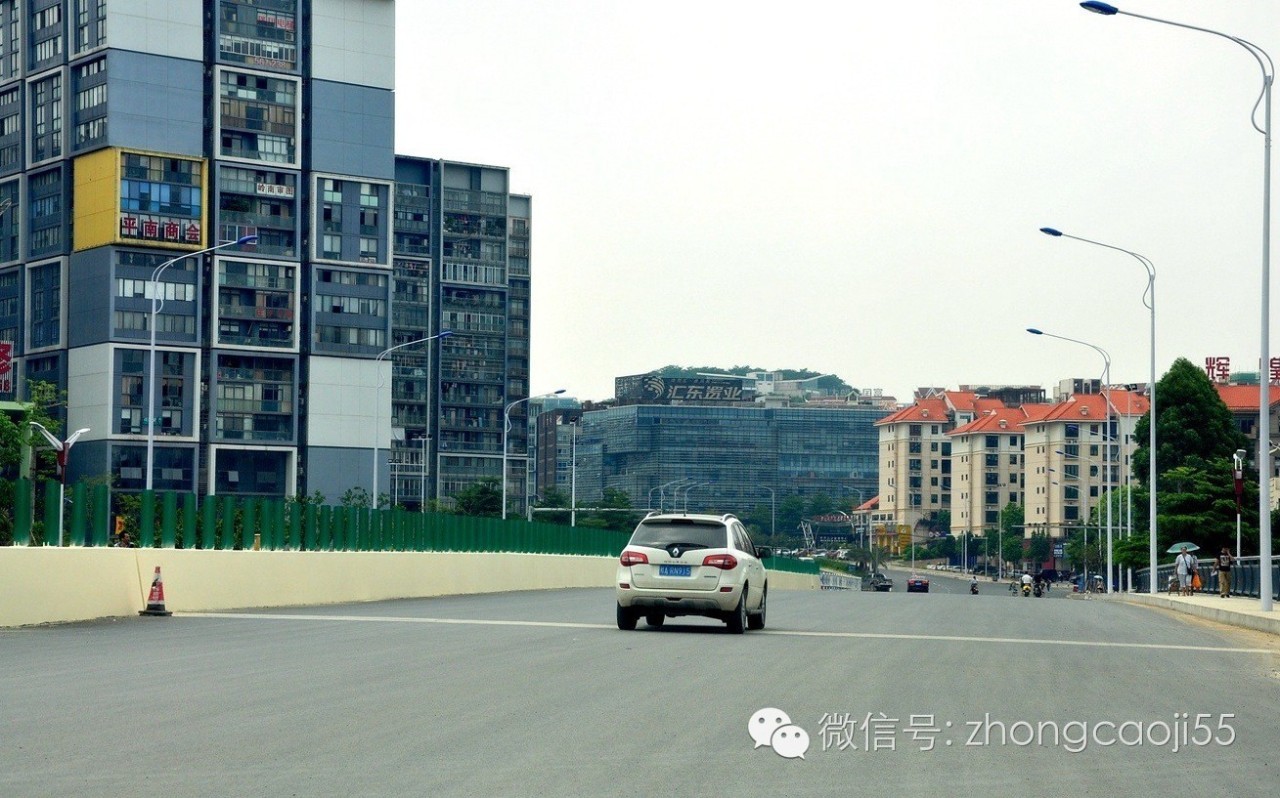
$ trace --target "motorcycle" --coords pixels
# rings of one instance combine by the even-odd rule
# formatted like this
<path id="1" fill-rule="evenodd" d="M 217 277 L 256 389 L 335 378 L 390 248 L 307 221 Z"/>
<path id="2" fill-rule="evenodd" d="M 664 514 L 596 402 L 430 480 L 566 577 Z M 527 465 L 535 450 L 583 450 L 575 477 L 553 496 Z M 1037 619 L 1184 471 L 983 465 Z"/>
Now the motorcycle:
<path id="1" fill-rule="evenodd" d="M 978 595 L 979 591 L 977 583 L 970 583 L 970 593 L 973 595 Z"/>
<path id="2" fill-rule="evenodd" d="M 1033 592 L 1034 597 L 1042 597 L 1043 593 L 1043 589 L 1041 584 L 1038 582 L 1034 584 Z"/>
<path id="3" fill-rule="evenodd" d="M 1029 584 L 1022 584 L 1022 593 L 1023 597 L 1027 597 L 1031 596 L 1032 590 L 1032 586 Z"/>

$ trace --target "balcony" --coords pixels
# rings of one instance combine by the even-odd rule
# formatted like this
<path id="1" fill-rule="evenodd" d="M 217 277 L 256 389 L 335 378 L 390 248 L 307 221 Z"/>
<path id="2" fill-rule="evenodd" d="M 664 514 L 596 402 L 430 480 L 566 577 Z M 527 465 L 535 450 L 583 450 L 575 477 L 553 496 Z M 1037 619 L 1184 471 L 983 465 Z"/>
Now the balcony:
<path id="1" fill-rule="evenodd" d="M 241 319 L 251 319 L 292 322 L 294 318 L 294 312 L 292 308 L 272 308 L 239 304 L 219 304 L 219 314 L 220 318 Z"/>

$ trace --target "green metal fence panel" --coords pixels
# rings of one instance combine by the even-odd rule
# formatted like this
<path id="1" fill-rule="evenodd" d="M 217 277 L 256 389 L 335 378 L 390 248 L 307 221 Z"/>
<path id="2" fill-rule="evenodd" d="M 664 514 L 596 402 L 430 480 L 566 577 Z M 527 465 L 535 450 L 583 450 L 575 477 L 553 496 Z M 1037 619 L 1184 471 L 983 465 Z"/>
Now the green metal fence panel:
<path id="1" fill-rule="evenodd" d="M 303 538 L 306 551 L 316 551 L 318 548 L 318 543 L 316 509 L 315 505 L 308 503 L 302 508 Z"/>
<path id="2" fill-rule="evenodd" d="M 236 504 L 234 496 L 226 495 L 221 497 L 220 506 L 220 518 L 222 539 L 221 544 L 221 549 L 228 550 L 237 548 L 237 538 L 235 526 Z"/>
<path id="3" fill-rule="evenodd" d="M 110 490 L 106 484 L 98 484 L 93 487 L 92 512 L 92 530 L 93 546 L 110 546 L 111 527 L 110 498 Z"/>
<path id="4" fill-rule="evenodd" d="M 83 483 L 78 483 L 72 486 L 72 499 L 69 529 L 69 539 L 72 544 L 86 546 L 91 545 L 91 540 L 87 531 L 87 492 Z"/>
<path id="5" fill-rule="evenodd" d="M 150 548 L 156 546 L 155 503 L 155 492 L 151 490 L 144 490 L 140 495 L 141 502 L 139 522 L 138 545 L 142 548 Z"/>
<path id="6" fill-rule="evenodd" d="M 208 550 L 214 549 L 217 543 L 216 512 L 216 496 L 206 495 L 201 500 L 201 548 Z"/>
<path id="7" fill-rule="evenodd" d="M 196 549 L 199 545 L 198 508 L 198 498 L 196 494 L 188 492 L 182 495 L 181 510 L 181 527 L 183 547 L 187 549 Z"/>
<path id="8" fill-rule="evenodd" d="M 286 535 L 284 531 L 284 520 L 286 516 L 286 501 L 282 499 L 264 499 L 260 524 L 264 548 L 273 551 L 279 551 L 284 549 L 286 545 Z"/>
<path id="9" fill-rule="evenodd" d="M 171 491 L 166 491 L 161 496 L 161 547 L 168 549 L 176 548 L 177 502 L 177 495 Z"/>
<path id="10" fill-rule="evenodd" d="M 290 509 L 287 520 L 289 541 L 288 548 L 295 551 L 300 550 L 302 546 L 302 517 L 299 506 L 296 502 Z"/>
<path id="11" fill-rule="evenodd" d="M 60 485 L 57 481 L 48 480 L 44 481 L 43 545 L 59 546 L 59 523 Z"/>
<path id="12" fill-rule="evenodd" d="M 339 506 L 331 507 L 331 524 L 333 547 L 333 551 L 344 551 L 349 550 L 349 545 L 347 540 L 345 508 Z"/>
<path id="13" fill-rule="evenodd" d="M 32 482 L 26 478 L 19 478 L 15 485 L 14 532 L 14 544 L 21 546 L 30 545 L 32 528 L 33 500 Z"/>
<path id="14" fill-rule="evenodd" d="M 259 501 L 256 496 L 244 497 L 243 510 L 241 517 L 241 527 L 244 531 L 244 548 L 250 548 L 261 547 L 261 539 L 256 536 L 262 534 L 257 525 L 257 518 L 259 507 Z"/>

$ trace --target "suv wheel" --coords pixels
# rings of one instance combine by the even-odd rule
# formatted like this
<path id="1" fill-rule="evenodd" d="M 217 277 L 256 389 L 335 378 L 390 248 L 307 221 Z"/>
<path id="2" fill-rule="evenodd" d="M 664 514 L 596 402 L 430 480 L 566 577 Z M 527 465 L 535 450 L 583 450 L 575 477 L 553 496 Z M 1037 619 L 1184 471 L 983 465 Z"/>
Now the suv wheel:
<path id="1" fill-rule="evenodd" d="M 620 630 L 630 631 L 636 628 L 638 620 L 638 613 L 629 608 L 625 608 L 621 604 L 617 604 L 617 625 Z"/>
<path id="2" fill-rule="evenodd" d="M 761 600 L 758 613 L 748 616 L 747 621 L 747 629 L 752 630 L 760 630 L 765 627 L 766 619 L 767 595 L 767 583 L 766 585 Z"/>
<path id="3" fill-rule="evenodd" d="M 730 633 L 737 634 L 741 634 L 745 632 L 748 622 L 748 617 L 745 603 L 747 591 L 747 587 L 745 584 L 737 606 L 727 620 L 728 629 Z"/>

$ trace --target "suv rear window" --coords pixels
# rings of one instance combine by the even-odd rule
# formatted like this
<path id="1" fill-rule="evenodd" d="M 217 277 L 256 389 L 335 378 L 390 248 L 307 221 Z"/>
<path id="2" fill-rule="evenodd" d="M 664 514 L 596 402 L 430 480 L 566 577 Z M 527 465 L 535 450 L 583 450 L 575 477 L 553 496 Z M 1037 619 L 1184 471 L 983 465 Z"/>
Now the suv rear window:
<path id="1" fill-rule="evenodd" d="M 727 544 L 726 526 L 718 523 L 712 524 L 675 520 L 652 523 L 642 523 L 633 534 L 629 544 L 633 545 L 664 549 L 673 544 L 680 544 L 687 547 L 714 548 L 725 548 Z"/>

